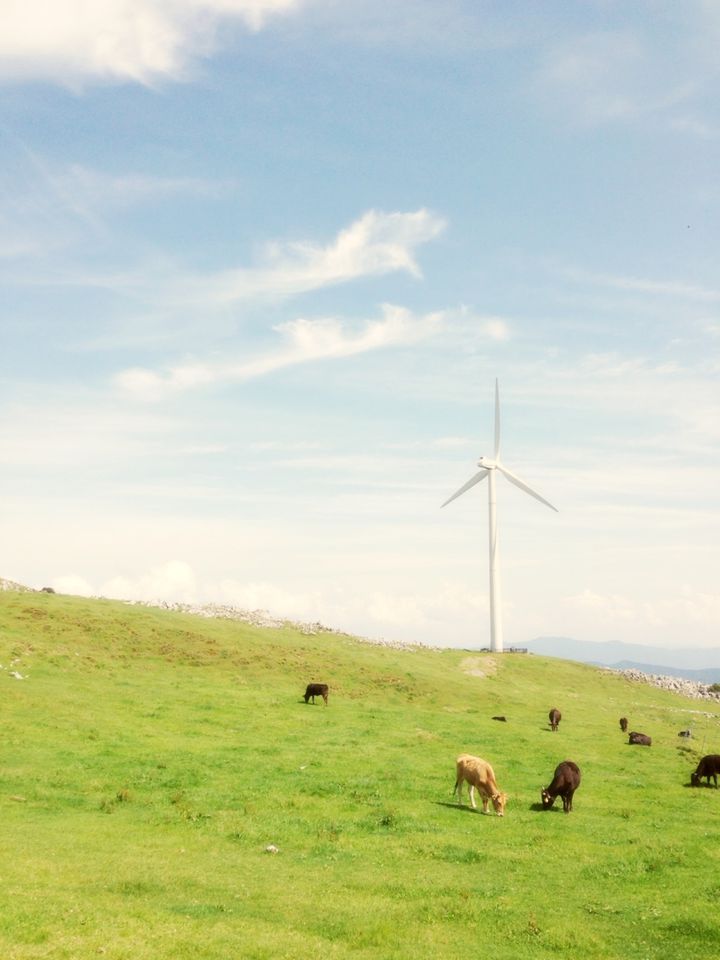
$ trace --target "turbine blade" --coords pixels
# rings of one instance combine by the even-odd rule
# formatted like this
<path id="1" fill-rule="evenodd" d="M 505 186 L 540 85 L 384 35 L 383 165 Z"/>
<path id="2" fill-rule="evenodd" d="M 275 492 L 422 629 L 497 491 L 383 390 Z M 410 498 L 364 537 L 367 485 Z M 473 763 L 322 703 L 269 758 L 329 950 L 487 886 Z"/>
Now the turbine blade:
<path id="1" fill-rule="evenodd" d="M 483 479 L 490 472 L 486 469 L 482 469 L 469 480 L 448 499 L 441 506 L 441 508 L 460 496 Z"/>
<path id="2" fill-rule="evenodd" d="M 499 456 L 500 442 L 500 420 L 499 397 L 499 390 L 498 381 L 496 378 L 495 385 L 495 424 L 494 447 L 494 460 L 497 460 Z"/>
<path id="3" fill-rule="evenodd" d="M 495 466 L 509 481 L 554 511 L 559 512 L 554 506 L 535 491 L 528 485 L 505 467 L 499 463 Z"/>

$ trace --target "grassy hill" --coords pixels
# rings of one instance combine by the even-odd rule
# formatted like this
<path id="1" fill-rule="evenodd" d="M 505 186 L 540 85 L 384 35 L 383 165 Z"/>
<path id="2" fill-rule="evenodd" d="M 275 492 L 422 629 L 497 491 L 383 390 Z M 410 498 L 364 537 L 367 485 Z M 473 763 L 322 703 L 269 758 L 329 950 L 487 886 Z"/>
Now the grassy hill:
<path id="1" fill-rule="evenodd" d="M 9 591 L 0 593 L 0 679 L 2 687 L 2 810 L 0 952 L 3 959 L 224 960 L 231 958 L 464 958 L 477 952 L 504 958 L 704 958 L 713 954 L 720 937 L 720 790 L 688 788 L 690 773 L 702 753 L 720 752 L 719 707 L 703 701 L 691 701 L 575 663 L 533 656 L 494 657 L 458 651 L 396 650 L 326 633 L 310 635 L 103 601 Z M 454 758 L 465 750 L 489 759 L 510 799 L 505 818 L 485 816 L 453 803 Z M 584 774 L 571 815 L 539 809 L 539 792 L 565 758 L 576 760 Z M 617 724 L 622 714 L 654 739 L 652 749 L 629 747 Z M 330 706 L 304 704 L 301 695 L 310 679 L 330 683 Z M 564 713 L 558 733 L 550 733 L 546 714 L 555 705 Z M 687 744 L 676 733 L 689 725 L 696 736 Z"/>

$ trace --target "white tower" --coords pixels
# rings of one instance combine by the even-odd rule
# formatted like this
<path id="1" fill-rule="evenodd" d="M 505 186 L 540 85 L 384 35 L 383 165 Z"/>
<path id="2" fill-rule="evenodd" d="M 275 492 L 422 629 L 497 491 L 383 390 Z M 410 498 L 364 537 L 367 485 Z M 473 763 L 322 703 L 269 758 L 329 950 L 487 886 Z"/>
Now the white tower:
<path id="1" fill-rule="evenodd" d="M 556 508 L 505 467 L 500 460 L 500 425 L 498 380 L 495 384 L 495 424 L 494 455 L 492 459 L 481 456 L 477 464 L 481 469 L 445 502 L 442 508 L 488 476 L 489 546 L 490 619 L 491 647 L 493 652 L 503 653 L 503 643 L 500 572 L 499 567 L 499 550 L 497 524 L 496 493 L 496 471 L 498 471 L 512 483 L 556 512 Z"/>

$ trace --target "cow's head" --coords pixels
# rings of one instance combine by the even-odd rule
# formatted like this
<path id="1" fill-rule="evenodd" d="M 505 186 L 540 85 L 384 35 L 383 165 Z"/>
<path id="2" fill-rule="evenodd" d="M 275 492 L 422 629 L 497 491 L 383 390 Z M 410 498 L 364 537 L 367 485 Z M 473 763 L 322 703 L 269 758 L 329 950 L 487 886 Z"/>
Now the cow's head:
<path id="1" fill-rule="evenodd" d="M 508 795 L 503 792 L 499 792 L 491 796 L 491 800 L 495 811 L 498 816 L 503 816 L 506 803 L 508 799 Z"/>
<path id="2" fill-rule="evenodd" d="M 691 775 L 691 784 L 694 788 L 701 785 L 701 777 L 694 771 Z"/>
<path id="3" fill-rule="evenodd" d="M 546 789 L 542 788 L 541 791 L 541 797 L 542 805 L 544 809 L 549 809 L 553 806 L 555 799 Z"/>

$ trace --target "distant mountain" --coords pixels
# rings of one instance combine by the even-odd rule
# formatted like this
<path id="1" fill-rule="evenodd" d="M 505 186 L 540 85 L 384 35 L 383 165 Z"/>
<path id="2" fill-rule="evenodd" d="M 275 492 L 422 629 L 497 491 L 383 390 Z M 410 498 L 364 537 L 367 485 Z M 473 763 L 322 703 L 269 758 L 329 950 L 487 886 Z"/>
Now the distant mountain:
<path id="1" fill-rule="evenodd" d="M 530 652 L 621 669 L 635 668 L 644 672 L 677 676 L 709 683 L 720 682 L 720 647 L 706 648 L 670 648 L 623 643 L 614 641 L 600 642 L 581 641 L 562 637 L 539 637 L 526 644 Z"/>

